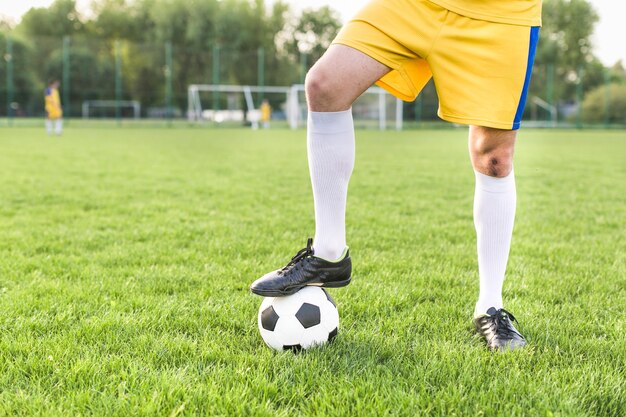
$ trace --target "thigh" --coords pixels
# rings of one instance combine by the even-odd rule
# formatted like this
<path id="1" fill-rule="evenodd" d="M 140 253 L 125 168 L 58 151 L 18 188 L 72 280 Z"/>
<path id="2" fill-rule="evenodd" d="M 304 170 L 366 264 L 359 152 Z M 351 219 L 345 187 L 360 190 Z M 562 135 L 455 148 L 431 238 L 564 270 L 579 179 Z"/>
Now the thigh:
<path id="1" fill-rule="evenodd" d="M 315 91 L 315 87 L 323 88 L 324 92 L 320 97 L 308 97 L 309 105 L 313 105 L 313 110 L 320 105 L 328 111 L 336 111 L 349 108 L 354 100 L 385 74 L 389 72 L 390 68 L 367 55 L 353 48 L 343 45 L 331 45 L 321 58 L 314 65 L 307 76 L 307 95 Z M 326 109 L 330 104 L 334 110 Z"/>
<path id="2" fill-rule="evenodd" d="M 467 18 L 450 12 L 443 29 L 428 60 L 432 70 L 440 102 L 439 117 L 452 122 L 510 130 L 519 128 L 532 68 L 538 34 L 538 27 L 510 25 Z"/>
<path id="3" fill-rule="evenodd" d="M 395 96 L 406 101 L 413 101 L 432 75 L 426 58 L 433 42 L 443 23 L 448 11 L 426 0 L 371 0 L 341 30 L 333 43 L 348 46 L 357 50 L 392 69 L 374 82 Z"/>

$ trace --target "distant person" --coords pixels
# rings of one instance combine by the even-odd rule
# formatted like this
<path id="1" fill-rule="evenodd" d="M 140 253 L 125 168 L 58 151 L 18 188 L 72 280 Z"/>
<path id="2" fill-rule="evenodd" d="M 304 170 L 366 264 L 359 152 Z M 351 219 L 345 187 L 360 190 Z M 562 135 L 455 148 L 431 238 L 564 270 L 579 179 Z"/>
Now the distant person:
<path id="1" fill-rule="evenodd" d="M 491 349 L 517 349 L 526 345 L 526 340 L 514 326 L 515 318 L 503 306 L 502 289 L 509 252 L 516 208 L 516 191 L 513 164 L 514 147 L 524 108 L 541 22 L 541 0 L 372 0 L 342 29 L 332 44 L 307 74 L 305 84 L 308 109 L 308 157 L 315 207 L 315 237 L 284 267 L 266 274 L 251 284 L 252 293 L 268 297 L 291 295 L 306 286 L 341 287 L 350 284 L 352 265 L 345 234 L 345 214 L 348 185 L 355 159 L 355 140 L 351 104 L 375 82 L 404 101 L 412 101 L 433 76 L 439 100 L 439 117 L 450 122 L 469 125 L 469 153 L 475 176 L 474 208 L 473 212 L 477 239 L 478 274 L 480 289 L 473 320 L 477 331 Z M 439 324 L 448 321 L 448 317 L 432 317 Z M 406 190 L 407 195 L 415 194 L 415 190 Z"/>
<path id="2" fill-rule="evenodd" d="M 262 126 L 266 129 L 270 127 L 271 113 L 272 110 L 268 100 L 264 99 L 260 107 L 261 114 L 261 118 Z"/>
<path id="3" fill-rule="evenodd" d="M 59 81 L 53 78 L 48 84 L 48 86 L 45 90 L 45 108 L 47 117 L 46 120 L 46 130 L 50 136 L 53 132 L 53 128 L 56 135 L 61 135 L 62 131 L 62 120 L 63 112 L 58 89 L 59 87 Z"/>

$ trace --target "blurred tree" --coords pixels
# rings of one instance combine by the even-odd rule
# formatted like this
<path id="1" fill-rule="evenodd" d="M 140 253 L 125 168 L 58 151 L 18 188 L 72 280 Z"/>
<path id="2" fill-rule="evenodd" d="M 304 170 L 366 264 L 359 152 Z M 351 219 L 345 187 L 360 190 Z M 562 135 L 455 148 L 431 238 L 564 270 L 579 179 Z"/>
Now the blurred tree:
<path id="1" fill-rule="evenodd" d="M 576 95 L 576 86 L 579 81 L 578 76 L 579 68 L 583 70 L 585 75 L 583 79 L 583 91 L 595 88 L 603 81 L 602 66 L 593 55 L 591 37 L 599 17 L 588 0 L 544 0 L 542 18 L 543 22 L 536 54 L 536 66 L 538 70 L 533 74 L 535 78 L 531 94 L 546 98 L 547 94 L 546 89 L 552 88 L 554 97 L 564 100 L 574 100 Z M 553 85 L 548 84 L 553 81 Z"/>
<path id="2" fill-rule="evenodd" d="M 61 85 L 61 89 L 68 88 L 71 108 L 69 114 L 75 116 L 80 114 L 83 101 L 101 99 L 105 100 L 113 98 L 114 84 L 114 62 L 106 55 L 95 54 L 88 46 L 73 46 L 70 50 L 69 62 L 70 86 Z M 56 78 L 62 81 L 61 76 L 63 61 L 63 54 L 60 48 L 53 52 L 43 68 L 44 79 Z"/>
<path id="3" fill-rule="evenodd" d="M 76 0 L 56 0 L 47 8 L 32 8 L 23 15 L 20 24 L 15 28 L 18 32 L 23 34 L 32 38 L 39 37 L 51 37 L 60 38 L 66 35 L 71 35 L 81 33 L 83 29 L 83 24 L 76 8 Z"/>
<path id="4" fill-rule="evenodd" d="M 47 8 L 31 8 L 13 31 L 26 40 L 27 52 L 21 62 L 29 61 L 40 89 L 48 77 L 61 78 L 63 67 L 63 36 L 70 36 L 70 98 L 74 115 L 83 99 L 112 99 L 115 80 L 115 42 L 121 40 L 123 98 L 140 100 L 145 108 L 164 105 L 165 79 L 165 43 L 171 43 L 173 51 L 173 80 L 175 106 L 185 107 L 187 85 L 194 83 L 211 83 L 213 79 L 214 49 L 219 59 L 219 83 L 239 84 L 289 85 L 299 80 L 299 60 L 301 52 L 311 54 L 313 60 L 319 58 L 331 41 L 340 26 L 338 16 L 330 8 L 323 8 L 318 12 L 310 8 L 300 16 L 291 16 L 289 6 L 281 1 L 273 1 L 269 8 L 264 0 L 94 0 L 88 17 L 80 15 L 76 8 L 76 0 L 57 0 Z M 259 63 L 263 64 L 263 70 L 259 71 Z M 4 23 L 5 31 L 10 24 Z"/>
<path id="5" fill-rule="evenodd" d="M 44 83 L 38 78 L 32 58 L 33 52 L 30 45 L 21 37 L 0 32 L 0 97 L 3 99 L 0 103 L 0 115 L 6 115 L 6 110 L 7 85 L 6 81 L 7 73 L 7 68 L 6 61 L 8 58 L 6 48 L 6 37 L 11 35 L 12 49 L 12 54 L 11 58 L 13 66 L 13 101 L 18 104 L 19 109 L 16 113 L 33 111 L 39 107 L 43 108 L 43 95 Z"/>
<path id="6" fill-rule="evenodd" d="M 599 123 L 604 122 L 626 124 L 626 84 L 622 83 L 612 83 L 597 88 L 587 94 L 582 105 L 582 117 L 584 122 L 591 123 Z"/>
<path id="7" fill-rule="evenodd" d="M 150 25 L 142 3 L 136 2 L 129 2 L 126 0 L 102 0 L 93 2 L 92 7 L 92 12 L 97 18 L 86 22 L 85 26 L 90 33 L 90 37 L 95 37 L 108 40 L 123 39 L 136 42 L 142 42 Z"/>
<path id="8" fill-rule="evenodd" d="M 269 10 L 263 0 L 250 1 L 232 0 L 159 1 L 145 0 L 144 6 L 150 4 L 150 19 L 153 23 L 152 30 L 149 35 L 151 43 L 162 45 L 166 42 L 172 42 L 174 51 L 174 66 L 173 71 L 175 91 L 186 91 L 188 85 L 194 83 L 211 83 L 213 79 L 214 48 L 219 60 L 219 82 L 223 84 L 258 84 L 258 71 L 259 49 L 263 50 L 265 74 L 265 85 L 290 83 L 289 58 L 278 53 L 275 40 L 276 34 L 285 26 L 285 16 L 288 8 L 283 2 L 275 2 Z M 185 104 L 186 94 L 178 94 L 175 98 L 180 107 Z M 163 62 L 163 53 L 161 49 L 151 62 Z M 158 74 L 151 78 L 163 79 L 162 75 Z M 146 73 L 149 68 L 142 68 Z M 141 69 L 141 65 L 133 66 Z"/>
<path id="9" fill-rule="evenodd" d="M 285 25 L 285 12 L 288 8 L 282 3 L 276 3 L 269 13 L 263 0 L 256 0 L 248 4 L 235 0 L 225 0 L 216 17 L 216 27 L 218 35 L 215 41 L 221 48 L 221 57 L 223 61 L 220 83 L 233 84 L 255 84 L 259 83 L 257 70 L 259 59 L 264 59 L 265 67 L 265 85 L 274 84 L 285 85 L 290 80 L 283 78 L 287 75 L 281 70 L 281 66 L 287 63 L 286 57 L 278 55 L 275 40 L 277 34 Z M 259 52 L 260 47 L 263 51 L 262 58 Z"/>
<path id="10" fill-rule="evenodd" d="M 13 27 L 12 21 L 8 18 L 5 18 L 0 16 L 0 32 L 9 32 Z"/>
<path id="11" fill-rule="evenodd" d="M 543 63 L 554 63 L 571 68 L 575 68 L 588 62 L 593 58 L 592 51 L 591 37 L 594 27 L 598 20 L 597 14 L 588 0 L 544 0 L 543 5 L 543 25 L 541 29 L 541 40 L 537 52 L 537 58 Z"/>
<path id="12" fill-rule="evenodd" d="M 84 25 L 76 8 L 76 0 L 56 0 L 47 8 L 32 8 L 23 15 L 19 24 L 15 27 L 14 34 L 25 39 L 29 46 L 28 62 L 32 69 L 37 75 L 38 83 L 42 90 L 49 77 L 62 79 L 62 64 L 56 67 L 57 71 L 53 74 L 48 71 L 52 68 L 48 63 L 53 54 L 60 54 L 63 46 L 63 36 L 76 36 L 84 33 Z M 38 103 L 39 97 L 32 101 Z M 35 106 L 39 109 L 39 105 Z"/>
<path id="13" fill-rule="evenodd" d="M 622 61 L 617 61 L 613 66 L 608 69 L 609 79 L 610 82 L 622 84 L 620 83 L 626 83 L 626 70 L 623 65 Z"/>
<path id="14" fill-rule="evenodd" d="M 299 61 L 302 54 L 307 55 L 307 60 L 311 65 L 318 60 L 329 46 L 341 27 L 341 21 L 337 12 L 329 7 L 326 6 L 319 9 L 308 9 L 304 11 L 297 21 L 294 22 L 293 27 L 288 28 L 287 40 L 285 43 L 287 49 Z"/>

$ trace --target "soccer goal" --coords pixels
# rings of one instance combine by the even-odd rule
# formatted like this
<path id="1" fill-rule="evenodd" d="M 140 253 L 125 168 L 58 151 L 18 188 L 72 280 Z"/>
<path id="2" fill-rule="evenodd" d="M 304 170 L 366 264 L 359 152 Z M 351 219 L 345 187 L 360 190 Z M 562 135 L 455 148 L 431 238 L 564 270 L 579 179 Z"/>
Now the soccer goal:
<path id="1" fill-rule="evenodd" d="M 385 130 L 392 126 L 397 130 L 402 130 L 403 124 L 403 102 L 389 94 L 384 89 L 377 87 L 371 87 L 366 91 L 353 103 L 352 110 L 355 127 Z M 292 108 L 289 113 L 290 115 L 289 124 L 294 129 L 306 125 L 307 115 L 307 109 L 304 85 L 299 84 L 291 86 L 290 98 L 289 103 Z"/>
<path id="2" fill-rule="evenodd" d="M 122 114 L 126 114 L 130 111 L 134 119 L 139 119 L 141 112 L 141 105 L 139 101 L 133 100 L 88 100 L 83 102 L 82 107 L 82 118 L 85 119 L 92 117 L 115 117 L 118 106 Z"/>
<path id="3" fill-rule="evenodd" d="M 253 128 L 257 128 L 261 119 L 261 103 L 266 98 L 272 105 L 271 120 L 278 121 L 287 121 L 290 117 L 290 107 L 289 103 L 291 88 L 278 86 L 220 85 L 195 84 L 188 87 L 188 119 L 192 122 L 212 122 L 218 124 L 236 123 L 241 124 L 250 124 Z"/>
<path id="4" fill-rule="evenodd" d="M 194 84 L 188 87 L 188 121 L 199 123 L 212 122 L 218 124 L 250 124 L 253 128 L 257 127 L 261 117 L 260 104 L 263 98 L 269 98 L 273 108 L 271 117 L 273 121 L 284 122 L 293 129 L 306 126 L 307 110 L 304 85 L 298 84 L 290 87 L 280 86 L 269 86 L 205 85 Z M 403 103 L 379 87 L 371 87 L 354 104 L 352 109 L 356 127 L 384 130 L 392 126 L 397 130 L 401 130 L 403 125 Z"/>

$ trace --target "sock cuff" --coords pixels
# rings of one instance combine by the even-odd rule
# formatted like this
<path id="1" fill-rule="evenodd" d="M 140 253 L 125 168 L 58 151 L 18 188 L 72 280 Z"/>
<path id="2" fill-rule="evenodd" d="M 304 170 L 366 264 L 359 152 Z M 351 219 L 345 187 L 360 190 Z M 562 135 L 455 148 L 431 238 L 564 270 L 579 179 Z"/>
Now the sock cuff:
<path id="1" fill-rule="evenodd" d="M 515 181 L 514 170 L 512 169 L 510 173 L 505 177 L 492 177 L 481 173 L 475 170 L 476 187 L 484 191 L 494 193 L 504 193 L 508 191 L 513 187 L 515 187 Z"/>
<path id="2" fill-rule="evenodd" d="M 325 135 L 329 135 L 350 132 L 354 131 L 351 107 L 349 110 L 334 112 L 318 112 L 308 111 L 308 117 L 307 128 L 310 133 Z"/>

